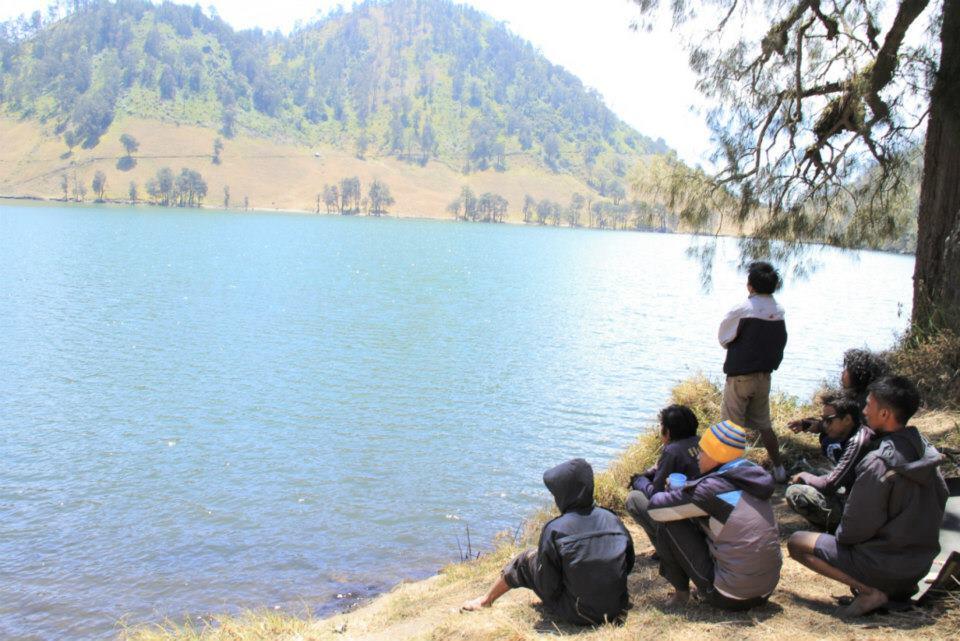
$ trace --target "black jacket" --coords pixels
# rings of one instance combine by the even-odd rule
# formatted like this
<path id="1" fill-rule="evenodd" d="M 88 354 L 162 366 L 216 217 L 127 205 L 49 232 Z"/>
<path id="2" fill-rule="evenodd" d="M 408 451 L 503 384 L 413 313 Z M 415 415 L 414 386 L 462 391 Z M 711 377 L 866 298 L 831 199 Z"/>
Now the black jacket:
<path id="1" fill-rule="evenodd" d="M 547 523 L 542 530 L 537 552 L 536 592 L 544 599 L 545 605 L 566 621 L 578 624 L 596 624 L 618 618 L 629 605 L 627 578 L 634 565 L 634 551 L 631 537 L 621 521 L 614 513 L 593 504 L 594 481 L 592 468 L 584 459 L 573 459 L 544 472 L 544 483 L 553 495 L 562 515 Z"/>
<path id="2" fill-rule="evenodd" d="M 721 323 L 718 337 L 721 345 L 727 349 L 723 370 L 729 377 L 763 372 L 769 373 L 777 369 L 782 361 L 787 338 L 783 309 L 771 295 L 751 294 L 745 302 L 731 309 Z"/>

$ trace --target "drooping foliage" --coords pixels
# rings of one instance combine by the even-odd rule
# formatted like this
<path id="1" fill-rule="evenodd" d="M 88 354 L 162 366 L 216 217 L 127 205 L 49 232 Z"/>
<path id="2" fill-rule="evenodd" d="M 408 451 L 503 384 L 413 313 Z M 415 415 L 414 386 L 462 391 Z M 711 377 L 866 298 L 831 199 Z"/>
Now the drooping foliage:
<path id="1" fill-rule="evenodd" d="M 805 241 L 824 241 L 844 247 L 902 245 L 915 205 L 917 223 L 914 324 L 932 329 L 960 327 L 960 130 L 960 0 L 903 0 L 894 3 L 869 0 L 711 0 L 705 3 L 675 0 L 669 3 L 674 27 L 688 35 L 691 67 L 698 76 L 698 87 L 710 104 L 709 123 L 714 133 L 716 171 L 711 192 L 721 200 L 736 199 L 736 207 L 715 205 L 752 237 L 743 243 L 744 258 L 790 252 Z M 661 15 L 659 0 L 633 0 L 642 10 L 637 27 L 648 27 Z"/>
<path id="2" fill-rule="evenodd" d="M 915 167 L 931 74 L 936 66 L 930 39 L 919 36 L 929 16 L 921 17 L 928 0 L 909 0 L 887 11 L 877 2 L 714 0 L 706 3 L 672 2 L 674 26 L 690 36 L 690 59 L 700 90 L 710 103 L 708 122 L 714 134 L 717 194 L 728 204 L 722 210 L 755 238 L 789 241 L 823 241 L 842 246 L 884 246 L 898 242 L 910 216 L 904 205 L 917 185 Z M 658 15 L 658 0 L 635 0 L 642 10 L 640 27 Z M 767 243 L 753 243 L 750 251 L 764 253 L 772 249 Z M 731 194 L 738 200 L 735 207 L 728 206 Z M 910 25 L 918 38 L 907 39 Z"/>

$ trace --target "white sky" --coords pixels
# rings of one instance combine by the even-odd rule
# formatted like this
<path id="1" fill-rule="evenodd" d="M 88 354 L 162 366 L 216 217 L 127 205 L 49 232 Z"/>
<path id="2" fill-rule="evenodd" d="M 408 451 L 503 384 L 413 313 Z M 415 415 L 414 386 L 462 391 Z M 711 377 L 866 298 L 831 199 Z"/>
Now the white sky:
<path id="1" fill-rule="evenodd" d="M 645 33 L 631 31 L 629 25 L 638 14 L 635 4 L 627 0 L 460 0 L 506 23 L 510 30 L 532 43 L 551 61 L 564 67 L 601 93 L 609 107 L 626 122 L 651 138 L 661 137 L 689 163 L 708 165 L 705 155 L 709 146 L 709 133 L 701 117 L 691 112 L 691 106 L 700 102 L 694 87 L 694 78 L 677 38 L 666 29 Z M 319 14 L 324 15 L 339 4 L 348 9 L 354 1 L 316 0 L 308 4 L 298 0 L 203 0 L 202 7 L 214 6 L 221 17 L 237 30 L 257 26 L 267 30 L 289 32 L 298 20 L 306 22 Z M 47 8 L 48 0 L 0 0 L 0 21 Z"/>

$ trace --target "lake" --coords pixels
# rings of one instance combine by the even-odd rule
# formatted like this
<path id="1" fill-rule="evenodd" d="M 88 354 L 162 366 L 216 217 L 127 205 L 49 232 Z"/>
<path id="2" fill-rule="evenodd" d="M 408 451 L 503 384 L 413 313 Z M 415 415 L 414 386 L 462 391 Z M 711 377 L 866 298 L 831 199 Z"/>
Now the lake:
<path id="1" fill-rule="evenodd" d="M 424 577 L 459 556 L 458 545 L 487 546 L 495 532 L 513 528 L 550 497 L 540 481 L 543 469 L 576 455 L 600 469 L 654 420 L 676 382 L 698 371 L 719 378 L 724 354 L 716 340 L 716 327 L 726 310 L 745 296 L 745 276 L 735 269 L 735 242 L 721 240 L 710 291 L 703 290 L 687 236 L 427 221 L 177 210 L 2 204 L 0 213 L 0 639 L 108 638 L 118 625 L 262 607 L 321 614 L 410 578 Z M 909 319 L 913 257 L 823 250 L 813 256 L 821 267 L 806 280 L 789 279 L 778 298 L 786 308 L 790 343 L 773 388 L 807 398 L 823 380 L 836 381 L 842 352 L 851 347 L 886 348 Z"/>

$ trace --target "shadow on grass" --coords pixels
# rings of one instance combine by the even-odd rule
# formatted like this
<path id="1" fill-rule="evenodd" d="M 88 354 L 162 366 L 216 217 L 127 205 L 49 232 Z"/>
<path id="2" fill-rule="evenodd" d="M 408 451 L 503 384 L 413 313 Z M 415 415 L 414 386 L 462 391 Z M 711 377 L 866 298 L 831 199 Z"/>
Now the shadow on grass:
<path id="1" fill-rule="evenodd" d="M 779 589 L 777 593 L 781 599 L 786 599 L 794 606 L 836 618 L 838 625 L 844 625 L 859 629 L 868 629 L 887 628 L 906 631 L 929 627 L 940 623 L 940 616 L 950 604 L 943 601 L 938 601 L 922 606 L 911 605 L 900 611 L 883 610 L 853 619 L 842 619 L 837 616 L 838 604 L 833 600 L 827 601 L 802 595 L 790 590 Z"/>
<path id="2" fill-rule="evenodd" d="M 657 562 L 638 556 L 636 567 L 629 580 L 629 590 L 632 602 L 631 609 L 654 609 L 663 613 L 691 621 L 721 625 L 732 625 L 753 626 L 783 614 L 784 608 L 779 604 L 772 601 L 764 605 L 745 612 L 731 612 L 716 608 L 708 604 L 695 600 L 682 607 L 667 607 L 665 603 L 668 591 L 667 583 L 657 575 Z M 540 618 L 532 625 L 538 634 L 561 636 L 571 636 L 593 632 L 599 626 L 577 626 L 558 620 L 541 602 L 532 606 Z M 612 627 L 629 625 L 629 609 L 625 620 L 612 622 L 606 625 Z"/>
<path id="3" fill-rule="evenodd" d="M 579 634 L 592 632 L 602 627 L 610 626 L 614 626 L 618 627 L 623 625 L 623 621 L 617 621 L 601 626 L 583 626 L 575 625 L 558 620 L 554 616 L 541 602 L 533 606 L 534 611 L 540 616 L 539 620 L 534 623 L 533 628 L 539 634 L 562 636 L 571 636 Z"/>
<path id="4" fill-rule="evenodd" d="M 686 620 L 712 624 L 752 626 L 783 614 L 783 607 L 777 603 L 770 601 L 763 605 L 746 611 L 730 611 L 717 608 L 696 599 L 691 599 L 687 605 L 680 607 L 668 607 L 662 602 L 654 604 L 653 608 L 663 613 L 678 616 Z"/>

